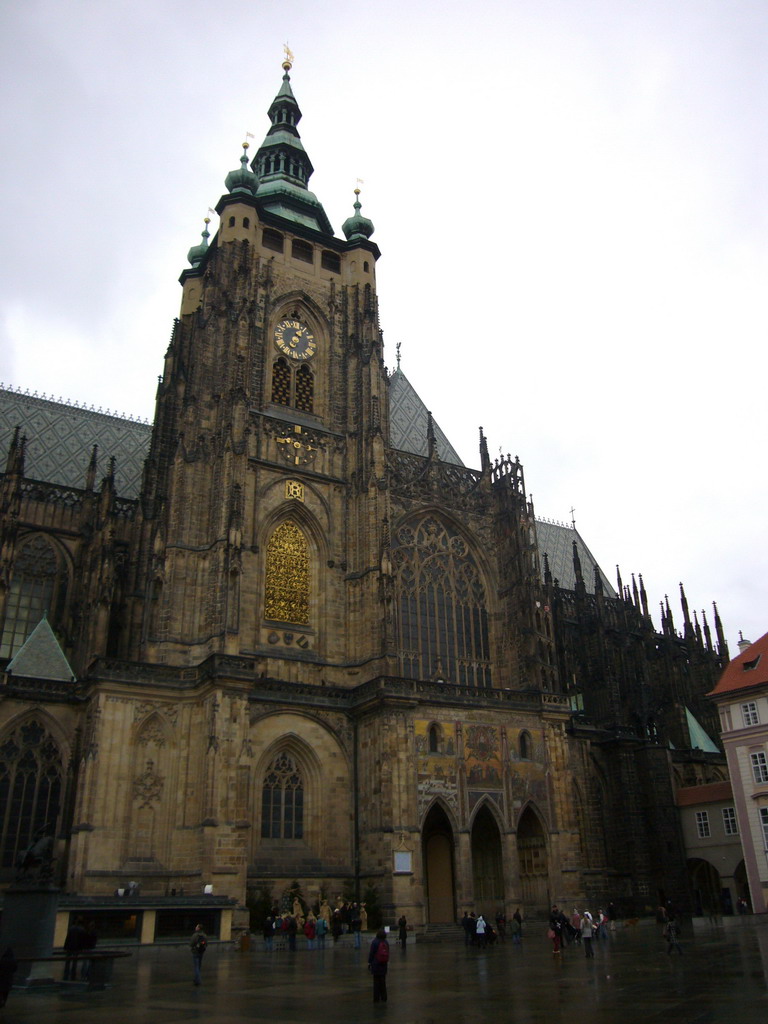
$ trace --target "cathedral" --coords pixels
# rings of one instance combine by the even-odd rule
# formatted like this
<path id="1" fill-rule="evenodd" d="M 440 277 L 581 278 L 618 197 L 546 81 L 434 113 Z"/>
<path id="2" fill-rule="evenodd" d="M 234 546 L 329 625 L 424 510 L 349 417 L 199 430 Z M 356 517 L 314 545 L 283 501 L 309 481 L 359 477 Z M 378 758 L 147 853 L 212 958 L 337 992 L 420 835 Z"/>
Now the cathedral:
<path id="1" fill-rule="evenodd" d="M 44 834 L 54 838 L 56 880 L 64 892 L 103 908 L 127 887 L 159 901 L 208 893 L 230 900 L 237 923 L 260 893 L 275 899 L 297 882 L 308 901 L 375 893 L 386 921 L 404 913 L 418 928 L 456 921 L 465 910 L 544 915 L 549 905 L 615 905 L 638 914 L 669 898 L 685 905 L 691 888 L 675 800 L 677 787 L 727 779 L 715 708 L 705 699 L 729 659 L 720 619 L 691 618 L 683 588 L 677 626 L 668 601 L 653 625 L 642 577 L 610 582 L 574 527 L 537 518 L 517 458 L 491 458 L 481 429 L 476 469 L 465 466 L 400 367 L 385 366 L 376 283 L 378 248 L 358 195 L 338 238 L 309 183 L 313 168 L 299 136 L 300 113 L 286 63 L 262 146 L 227 175 L 212 237 L 207 224 L 181 275 L 181 304 L 164 358 L 152 426 L 9 388 L 0 391 L 0 433 L 7 454 L 0 495 L 0 878 L 10 882 L 19 853 Z"/>

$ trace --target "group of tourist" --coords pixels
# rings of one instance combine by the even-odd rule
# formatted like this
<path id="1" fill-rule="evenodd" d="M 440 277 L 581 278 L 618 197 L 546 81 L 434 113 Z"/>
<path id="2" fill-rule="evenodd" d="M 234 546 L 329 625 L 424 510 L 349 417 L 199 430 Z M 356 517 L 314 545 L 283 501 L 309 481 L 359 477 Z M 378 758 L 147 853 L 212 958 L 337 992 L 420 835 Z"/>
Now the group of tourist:
<path id="1" fill-rule="evenodd" d="M 495 918 L 496 928 L 481 914 L 477 915 L 473 912 L 465 911 L 461 923 L 465 938 L 465 945 L 484 949 L 498 941 L 505 944 L 508 929 L 514 944 L 520 944 L 522 937 L 522 928 L 523 918 L 518 907 L 508 923 L 504 910 L 499 910 Z"/>
<path id="2" fill-rule="evenodd" d="M 615 906 L 611 901 L 605 913 L 601 908 L 594 916 L 586 909 L 581 912 L 574 908 L 570 918 L 556 905 L 552 906 L 547 934 L 553 945 L 553 954 L 560 954 L 565 946 L 572 943 L 581 944 L 588 959 L 594 957 L 592 939 L 607 940 L 609 930 L 614 932 L 617 915 Z"/>
<path id="3" fill-rule="evenodd" d="M 297 936 L 302 935 L 306 941 L 306 948 L 310 950 L 325 948 L 326 937 L 330 934 L 335 944 L 343 934 L 353 934 L 355 948 L 361 948 L 361 932 L 367 930 L 367 914 L 364 903 L 338 901 L 336 908 L 332 910 L 325 898 L 320 904 L 316 915 L 311 909 L 305 914 L 300 901 L 295 899 L 291 911 L 280 912 L 275 906 L 263 922 L 262 933 L 266 952 L 286 948 L 290 951 L 296 951 Z"/>

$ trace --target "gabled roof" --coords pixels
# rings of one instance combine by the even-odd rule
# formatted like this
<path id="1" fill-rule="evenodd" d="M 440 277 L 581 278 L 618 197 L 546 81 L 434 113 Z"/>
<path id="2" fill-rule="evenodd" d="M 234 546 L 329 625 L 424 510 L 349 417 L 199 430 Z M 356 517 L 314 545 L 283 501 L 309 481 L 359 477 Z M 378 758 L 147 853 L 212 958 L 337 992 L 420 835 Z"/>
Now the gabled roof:
<path id="1" fill-rule="evenodd" d="M 536 518 L 535 523 L 539 550 L 542 560 L 542 574 L 543 572 L 543 555 L 547 555 L 552 576 L 563 589 L 573 590 L 577 584 L 573 562 L 573 544 L 575 540 L 586 591 L 594 594 L 594 570 L 598 563 L 574 526 Z M 604 593 L 606 597 L 616 597 L 616 591 L 598 565 Z"/>
<path id="2" fill-rule="evenodd" d="M 416 455 L 428 456 L 428 412 L 427 408 L 399 366 L 389 378 L 390 434 L 390 443 L 393 448 Z M 433 419 L 433 428 L 438 456 L 442 461 L 463 466 L 462 461 L 437 423 Z"/>
<path id="3" fill-rule="evenodd" d="M 677 790 L 676 801 L 678 806 L 690 806 L 698 804 L 713 803 L 723 801 L 729 801 L 733 799 L 732 787 L 730 781 L 722 781 L 695 786 L 683 787 Z"/>
<path id="4" fill-rule="evenodd" d="M 75 681 L 75 676 L 45 616 L 38 624 L 8 665 L 6 671 L 15 676 L 42 680 L 67 681 Z"/>
<path id="5" fill-rule="evenodd" d="M 710 696 L 716 696 L 732 692 L 744 691 L 759 687 L 768 685 L 768 632 L 737 657 L 730 661 L 715 688 L 711 691 Z"/>
<path id="6" fill-rule="evenodd" d="M 0 458 L 8 452 L 16 426 L 21 425 L 21 434 L 27 437 L 25 453 L 25 478 L 82 489 L 85 485 L 86 475 L 93 447 L 98 445 L 96 487 L 108 473 L 110 456 L 115 456 L 116 491 L 120 497 L 137 498 L 140 490 L 144 462 L 149 450 L 151 428 L 149 424 L 0 387 Z"/>

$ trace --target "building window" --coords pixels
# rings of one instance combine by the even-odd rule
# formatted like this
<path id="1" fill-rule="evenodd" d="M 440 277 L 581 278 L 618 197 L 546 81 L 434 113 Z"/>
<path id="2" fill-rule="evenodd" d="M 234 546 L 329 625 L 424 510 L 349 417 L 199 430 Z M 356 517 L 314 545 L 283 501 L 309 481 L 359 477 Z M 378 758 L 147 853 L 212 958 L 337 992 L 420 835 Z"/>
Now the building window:
<path id="1" fill-rule="evenodd" d="M 768 764 L 766 761 L 766 756 L 764 752 L 751 753 L 751 762 L 755 784 L 760 784 L 768 782 Z"/>
<path id="2" fill-rule="evenodd" d="M 262 236 L 262 245 L 266 248 L 276 252 L 282 253 L 284 248 L 284 240 L 283 235 L 276 231 L 271 229 L 264 229 Z"/>
<path id="3" fill-rule="evenodd" d="M 307 243 L 298 239 L 294 239 L 292 243 L 292 254 L 293 258 L 309 263 L 313 263 L 313 247 Z"/>
<path id="4" fill-rule="evenodd" d="M 519 749 L 520 759 L 527 760 L 531 758 L 531 739 L 530 734 L 524 731 L 520 733 L 519 742 Z"/>
<path id="5" fill-rule="evenodd" d="M 707 811 L 697 811 L 696 814 L 697 833 L 699 839 L 710 838 L 710 827 L 708 813 Z"/>
<path id="6" fill-rule="evenodd" d="M 337 273 L 340 273 L 341 267 L 341 263 L 339 255 L 324 249 L 321 254 L 321 268 Z"/>
<path id="7" fill-rule="evenodd" d="M 276 360 L 273 365 L 272 382 L 272 402 L 276 404 L 290 406 L 292 376 L 291 371 L 285 359 L 280 358 Z"/>
<path id="8" fill-rule="evenodd" d="M 768 853 L 768 808 L 760 808 L 760 819 L 763 836 L 764 848 Z"/>
<path id="9" fill-rule="evenodd" d="M 262 789 L 262 821 L 261 836 L 266 839 L 303 839 L 304 790 L 301 772 L 287 753 L 281 753 L 275 759 L 265 777 Z"/>
<path id="10" fill-rule="evenodd" d="M 62 613 L 67 587 L 66 573 L 60 572 L 60 563 L 53 546 L 44 536 L 37 534 L 23 544 L 18 551 L 13 567 L 13 572 L 7 598 L 6 614 L 0 646 L 0 657 L 12 658 L 46 613 L 55 625 Z"/>
<path id="11" fill-rule="evenodd" d="M 431 515 L 416 522 L 401 527 L 393 539 L 393 559 L 397 576 L 400 657 L 402 674 L 408 678 L 444 681 L 455 684 L 484 687 L 491 685 L 491 662 L 488 621 L 484 585 L 479 568 L 467 544 L 457 531 Z"/>
<path id="12" fill-rule="evenodd" d="M 722 811 L 724 830 L 726 835 L 738 835 L 738 826 L 734 807 L 722 808 Z"/>
<path id="13" fill-rule="evenodd" d="M 248 229 L 250 226 L 250 221 L 248 217 L 244 217 L 243 220 L 243 228 Z"/>
<path id="14" fill-rule="evenodd" d="M 277 527 L 268 541 L 266 560 L 265 597 L 265 618 L 278 621 L 306 625 L 309 621 L 309 546 L 305 535 L 295 522 L 287 519 Z"/>
<path id="15" fill-rule="evenodd" d="M 759 714 L 757 708 L 756 702 L 750 701 L 741 705 L 744 727 L 754 726 L 759 724 Z"/>
<path id="16" fill-rule="evenodd" d="M 428 747 L 430 753 L 441 753 L 441 736 L 439 727 L 435 724 L 430 726 L 428 734 Z"/>
<path id="17" fill-rule="evenodd" d="M 39 721 L 31 720 L 21 725 L 0 744 L 0 867 L 7 869 L 13 868 L 18 854 L 29 847 L 36 837 L 55 835 L 62 797 L 63 771 L 61 754 L 56 743 Z"/>
<path id="18" fill-rule="evenodd" d="M 314 409 L 314 376 L 312 371 L 305 363 L 295 369 L 289 366 L 286 360 L 281 357 L 274 362 L 272 376 L 272 403 L 294 408 L 299 411 L 313 413 Z"/>

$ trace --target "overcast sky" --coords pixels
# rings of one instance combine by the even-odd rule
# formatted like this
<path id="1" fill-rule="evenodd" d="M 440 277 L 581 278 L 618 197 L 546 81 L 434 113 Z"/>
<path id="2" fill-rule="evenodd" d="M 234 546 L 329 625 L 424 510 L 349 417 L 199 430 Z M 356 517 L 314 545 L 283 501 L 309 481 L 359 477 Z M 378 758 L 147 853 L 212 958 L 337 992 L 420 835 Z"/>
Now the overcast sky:
<path id="1" fill-rule="evenodd" d="M 668 592 L 680 626 L 678 583 L 683 580 L 692 611 L 718 604 L 733 655 L 740 630 L 753 641 L 768 630 L 766 419 L 766 280 L 768 273 L 768 3 L 764 0 L 481 0 L 463 3 L 217 0 L 26 0 L 2 5 L 0 16 L 3 270 L 0 280 L 0 380 L 6 384 L 151 419 L 155 387 L 180 296 L 177 278 L 249 130 L 259 145 L 269 124 L 266 112 L 280 84 L 283 42 L 296 54 L 291 83 L 304 115 L 299 132 L 316 170 L 311 183 L 337 231 L 351 211 L 356 178 L 363 179 L 363 210 L 376 224 L 379 294 L 388 365 L 402 342 L 402 368 L 468 465 L 478 466 L 478 425 L 484 426 L 491 452 L 519 455 L 538 515 L 575 524 L 610 579 L 642 572 L 658 624 L 658 603 Z"/>

